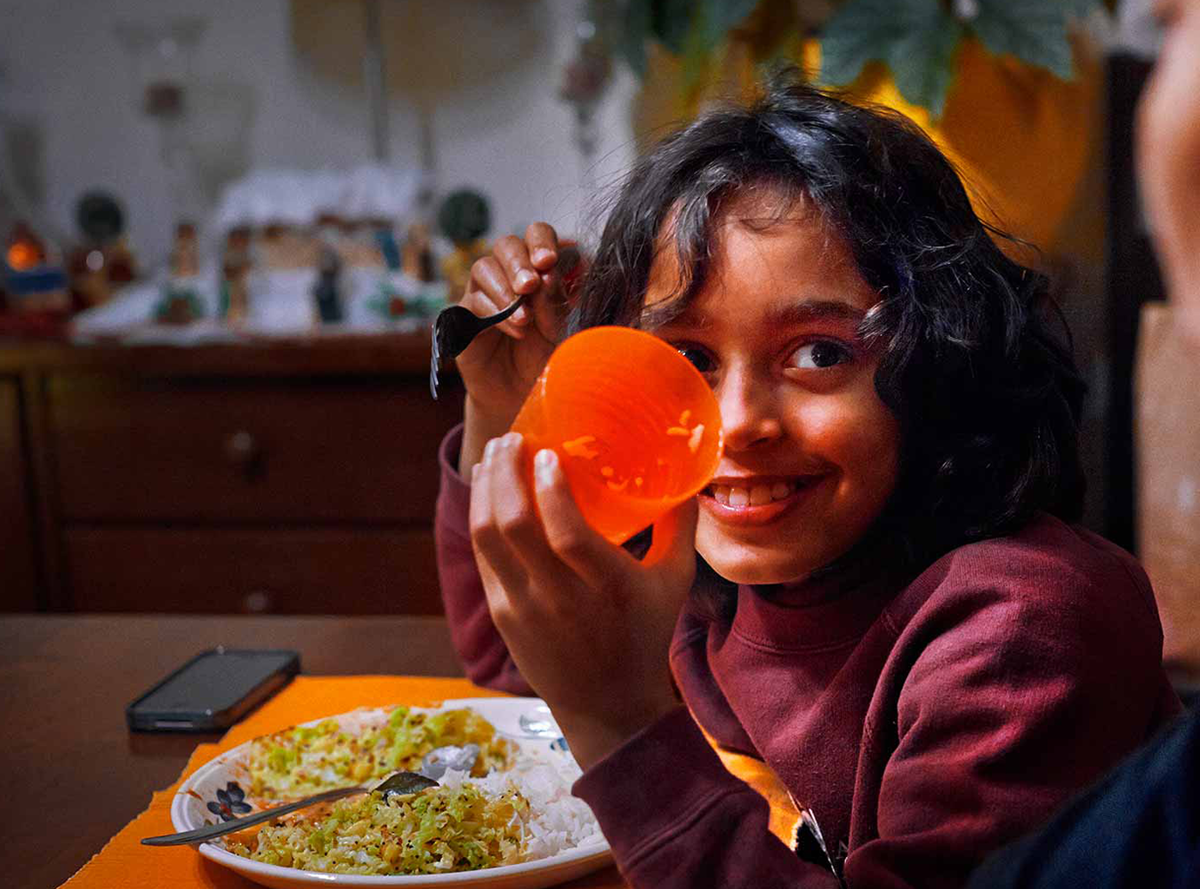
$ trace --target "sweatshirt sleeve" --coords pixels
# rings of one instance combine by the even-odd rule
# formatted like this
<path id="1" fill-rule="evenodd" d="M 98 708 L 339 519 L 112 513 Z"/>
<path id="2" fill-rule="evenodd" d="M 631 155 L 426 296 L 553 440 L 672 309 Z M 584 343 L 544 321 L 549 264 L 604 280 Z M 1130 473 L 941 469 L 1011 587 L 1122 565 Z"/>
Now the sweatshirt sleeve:
<path id="1" fill-rule="evenodd" d="M 461 424 L 449 432 L 439 449 L 440 485 L 435 515 L 435 543 L 442 598 L 454 647 L 469 679 L 477 685 L 521 695 L 533 694 L 531 688 L 520 674 L 492 621 L 471 544 L 469 532 L 470 485 L 456 472 L 462 434 Z"/>
<path id="2" fill-rule="evenodd" d="M 806 889 L 838 889 L 835 875 L 801 859 L 770 832 L 768 803 L 755 790 L 727 771 L 685 708 L 681 707 L 638 734 L 589 769 L 574 785 L 573 793 L 588 803 L 597 817 L 623 876 L 633 886 L 660 889 L 687 889 L 698 886 L 764 889 L 799 887 Z"/>
<path id="3" fill-rule="evenodd" d="M 996 558 L 980 558 L 985 549 L 963 549 L 934 596 L 928 599 L 900 633 L 883 681 L 900 691 L 888 718 L 868 718 L 863 737 L 863 756 L 875 749 L 891 749 L 884 769 L 855 791 L 877 797 L 869 840 L 852 849 L 844 867 L 848 885 L 895 889 L 961 887 L 983 855 L 1041 824 L 1066 799 L 1096 781 L 1115 761 L 1144 742 L 1178 705 L 1160 667 L 1161 635 L 1145 575 L 1125 560 L 1100 555 L 1085 571 L 1061 558 L 1036 557 L 1014 549 L 1003 566 Z"/>

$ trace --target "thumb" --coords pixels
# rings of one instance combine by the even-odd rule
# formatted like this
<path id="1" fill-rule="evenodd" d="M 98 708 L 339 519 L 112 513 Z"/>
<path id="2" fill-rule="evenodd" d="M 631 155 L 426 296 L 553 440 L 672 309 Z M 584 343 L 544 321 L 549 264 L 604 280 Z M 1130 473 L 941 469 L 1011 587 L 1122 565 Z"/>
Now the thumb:
<path id="1" fill-rule="evenodd" d="M 669 573 L 682 575 L 695 572 L 695 541 L 698 516 L 698 500 L 692 496 L 654 524 L 652 544 L 643 561 L 643 565 L 652 566 Z"/>

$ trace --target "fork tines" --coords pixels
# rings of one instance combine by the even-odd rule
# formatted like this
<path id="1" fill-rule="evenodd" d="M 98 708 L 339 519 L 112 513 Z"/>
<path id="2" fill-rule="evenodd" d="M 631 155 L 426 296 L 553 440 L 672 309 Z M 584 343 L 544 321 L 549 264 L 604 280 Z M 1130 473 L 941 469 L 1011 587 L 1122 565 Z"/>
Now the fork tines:
<path id="1" fill-rule="evenodd" d="M 434 320 L 431 332 L 430 390 L 432 398 L 436 400 L 438 396 L 438 377 L 441 355 L 444 347 L 442 341 L 441 327 L 438 323 L 440 313 Z"/>

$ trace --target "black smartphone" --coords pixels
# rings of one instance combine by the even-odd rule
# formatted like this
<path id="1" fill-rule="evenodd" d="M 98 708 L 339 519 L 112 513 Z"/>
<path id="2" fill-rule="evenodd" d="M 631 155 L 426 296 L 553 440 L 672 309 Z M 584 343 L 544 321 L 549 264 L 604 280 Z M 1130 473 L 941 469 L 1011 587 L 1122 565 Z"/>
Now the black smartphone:
<path id="1" fill-rule="evenodd" d="M 199 654 L 168 675 L 127 706 L 126 718 L 129 728 L 134 731 L 201 732 L 222 731 L 287 684 L 300 670 L 299 652 L 289 650 L 249 650 L 218 647 Z"/>

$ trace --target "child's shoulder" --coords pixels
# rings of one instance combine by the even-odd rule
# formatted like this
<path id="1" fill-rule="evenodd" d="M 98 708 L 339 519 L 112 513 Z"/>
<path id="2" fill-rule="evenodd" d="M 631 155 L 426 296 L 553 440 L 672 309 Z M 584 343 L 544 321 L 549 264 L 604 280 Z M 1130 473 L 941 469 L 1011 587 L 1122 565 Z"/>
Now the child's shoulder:
<path id="1" fill-rule="evenodd" d="M 1158 627 L 1157 612 L 1149 579 L 1135 558 L 1123 549 L 1080 526 L 1069 524 L 1049 514 L 1039 514 L 1015 533 L 963 545 L 947 553 L 922 572 L 888 607 L 891 620 L 904 625 L 919 617 L 949 610 L 965 615 L 985 609 L 998 618 L 1004 612 L 1024 623 L 1043 617 L 1066 621 L 1071 618 L 1090 623 L 1115 623 L 1132 620 L 1147 627 Z"/>

